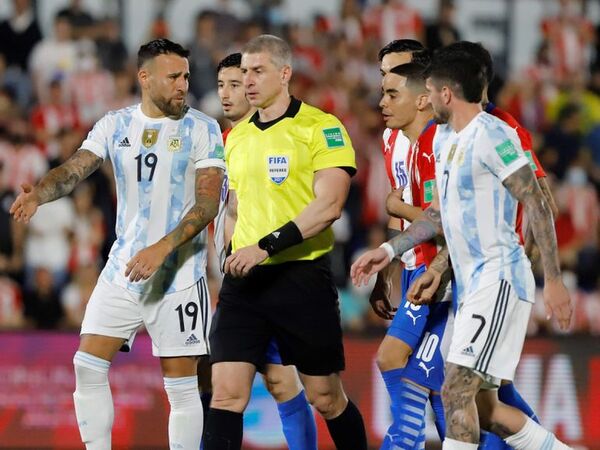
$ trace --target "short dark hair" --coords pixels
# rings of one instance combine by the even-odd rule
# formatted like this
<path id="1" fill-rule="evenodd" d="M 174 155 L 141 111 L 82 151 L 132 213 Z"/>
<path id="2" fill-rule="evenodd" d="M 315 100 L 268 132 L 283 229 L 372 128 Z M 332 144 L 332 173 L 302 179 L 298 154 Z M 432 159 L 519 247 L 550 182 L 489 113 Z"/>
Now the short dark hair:
<path id="1" fill-rule="evenodd" d="M 415 63 L 426 67 L 431 63 L 432 56 L 432 52 L 428 49 L 424 49 L 422 50 L 413 52 L 412 55 L 411 59 L 411 63 Z"/>
<path id="2" fill-rule="evenodd" d="M 378 56 L 379 61 L 382 61 L 383 57 L 388 54 L 393 53 L 398 53 L 409 52 L 414 53 L 425 49 L 422 43 L 416 40 L 412 39 L 398 39 L 390 42 L 379 51 Z"/>
<path id="3" fill-rule="evenodd" d="M 432 79 L 432 83 L 439 88 L 442 84 L 446 84 L 461 98 L 470 103 L 481 103 L 483 90 L 486 84 L 486 77 L 485 70 L 477 59 L 461 50 L 449 46 L 440 49 L 435 52 L 433 56 L 432 62 L 425 75 Z"/>
<path id="4" fill-rule="evenodd" d="M 406 85 L 409 89 L 419 91 L 425 91 L 425 80 L 428 66 L 412 62 L 410 63 L 403 64 L 393 67 L 389 72 L 406 78 L 407 80 Z"/>
<path id="5" fill-rule="evenodd" d="M 494 77 L 493 60 L 488 50 L 484 48 L 482 44 L 478 42 L 460 41 L 449 45 L 448 48 L 458 51 L 462 51 L 474 58 L 481 64 L 484 69 L 487 82 L 487 85 L 490 85 Z"/>
<path id="6" fill-rule="evenodd" d="M 241 66 L 241 62 L 242 54 L 240 53 L 234 53 L 227 56 L 221 60 L 217 66 L 216 70 L 217 74 L 224 68 L 235 67 L 239 68 Z"/>
<path id="7" fill-rule="evenodd" d="M 187 59 L 189 55 L 189 51 L 185 49 L 179 44 L 166 39 L 162 38 L 160 39 L 156 39 L 145 44 L 140 47 L 137 56 L 137 66 L 139 70 L 146 62 L 162 54 L 175 54 Z"/>

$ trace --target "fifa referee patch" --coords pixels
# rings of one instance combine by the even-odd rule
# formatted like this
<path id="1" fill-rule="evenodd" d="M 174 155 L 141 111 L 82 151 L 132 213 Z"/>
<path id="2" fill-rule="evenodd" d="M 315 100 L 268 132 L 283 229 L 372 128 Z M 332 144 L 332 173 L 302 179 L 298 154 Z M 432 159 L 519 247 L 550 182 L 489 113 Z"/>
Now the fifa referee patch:
<path id="1" fill-rule="evenodd" d="M 500 157 L 505 165 L 509 165 L 510 163 L 518 158 L 518 154 L 511 140 L 509 138 L 501 144 L 495 147 L 497 153 Z"/>
<path id="2" fill-rule="evenodd" d="M 336 148 L 345 146 L 343 135 L 341 129 L 338 127 L 334 127 L 332 128 L 323 129 L 323 133 L 326 140 L 327 146 L 329 148 Z"/>

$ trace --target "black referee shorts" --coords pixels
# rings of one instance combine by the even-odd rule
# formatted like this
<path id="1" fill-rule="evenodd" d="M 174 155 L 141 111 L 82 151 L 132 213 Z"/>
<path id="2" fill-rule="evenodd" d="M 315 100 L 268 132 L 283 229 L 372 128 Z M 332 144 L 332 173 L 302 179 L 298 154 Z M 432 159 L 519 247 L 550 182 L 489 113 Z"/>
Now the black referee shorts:
<path id="1" fill-rule="evenodd" d="M 329 258 L 325 256 L 313 261 L 297 261 L 254 268 L 248 276 L 243 278 L 234 278 L 228 275 L 224 278 L 210 332 L 211 362 L 241 361 L 251 363 L 260 369 L 265 364 L 265 355 L 270 339 L 275 338 L 279 347 L 283 364 L 296 366 L 299 371 L 308 375 L 328 375 L 343 370 L 345 366 L 338 298 L 331 272 Z"/>

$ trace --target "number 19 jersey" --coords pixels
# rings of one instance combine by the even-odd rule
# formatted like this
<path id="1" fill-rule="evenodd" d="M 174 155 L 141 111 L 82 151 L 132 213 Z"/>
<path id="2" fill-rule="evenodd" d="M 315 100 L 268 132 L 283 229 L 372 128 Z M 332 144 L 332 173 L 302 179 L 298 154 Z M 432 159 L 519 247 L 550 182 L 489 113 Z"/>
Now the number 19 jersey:
<path id="1" fill-rule="evenodd" d="M 135 292 L 142 293 L 149 291 L 167 293 L 183 290 L 194 284 L 206 273 L 206 229 L 171 254 L 159 270 L 149 280 L 132 283 L 125 277 L 126 263 L 140 250 L 155 243 L 172 231 L 195 203 L 195 173 L 197 169 L 212 167 L 225 169 L 223 145 L 219 126 L 214 119 L 189 107 L 181 119 L 151 118 L 143 114 L 140 104 L 119 110 L 110 112 L 97 122 L 81 146 L 103 159 L 110 158 L 116 182 L 117 204 L 116 239 L 111 249 L 108 262 L 100 277 Z"/>

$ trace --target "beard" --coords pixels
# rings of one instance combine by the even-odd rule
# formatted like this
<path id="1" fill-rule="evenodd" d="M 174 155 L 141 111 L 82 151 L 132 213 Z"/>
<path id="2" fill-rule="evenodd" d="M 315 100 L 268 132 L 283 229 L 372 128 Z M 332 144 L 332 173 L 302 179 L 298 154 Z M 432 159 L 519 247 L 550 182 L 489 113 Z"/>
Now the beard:
<path id="1" fill-rule="evenodd" d="M 168 117 L 178 117 L 182 116 L 187 107 L 185 100 L 180 104 L 176 104 L 173 99 L 167 99 L 163 97 L 151 99 L 156 106 L 158 108 Z"/>
<path id="2" fill-rule="evenodd" d="M 437 110 L 434 109 L 434 112 L 433 119 L 436 124 L 444 124 L 448 123 L 448 122 L 450 115 L 449 111 L 447 109 L 443 109 Z"/>

